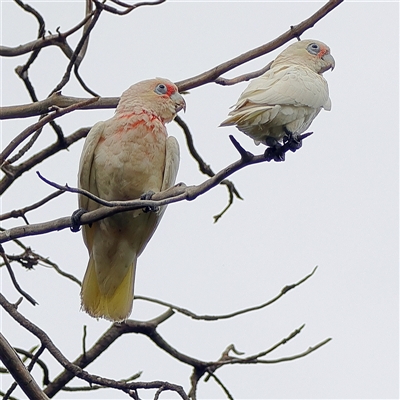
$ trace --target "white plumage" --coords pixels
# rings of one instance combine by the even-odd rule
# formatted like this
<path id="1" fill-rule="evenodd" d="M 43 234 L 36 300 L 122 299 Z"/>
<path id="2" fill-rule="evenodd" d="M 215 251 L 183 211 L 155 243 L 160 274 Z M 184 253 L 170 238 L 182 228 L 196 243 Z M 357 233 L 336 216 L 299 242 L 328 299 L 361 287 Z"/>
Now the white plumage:
<path id="1" fill-rule="evenodd" d="M 80 162 L 78 181 L 80 187 L 105 200 L 133 200 L 150 193 L 162 191 L 174 185 L 179 165 L 179 147 L 175 137 L 168 136 L 165 124 L 173 119 L 178 111 L 185 107 L 185 102 L 175 85 L 167 79 L 156 78 L 135 84 L 123 93 L 114 116 L 106 121 L 97 123 L 90 131 L 86 139 Z M 117 321 L 125 320 L 131 312 L 133 300 L 135 271 L 137 259 L 143 251 L 158 225 L 167 206 L 162 206 L 158 211 L 148 212 L 141 210 L 123 212 L 82 227 L 83 238 L 90 255 L 81 290 L 82 308 L 92 316 Z M 97 209 L 101 205 L 80 194 L 79 199 L 80 208 L 90 211 Z"/>
<path id="2" fill-rule="evenodd" d="M 222 122 L 220 126 L 227 126 L 236 125 L 239 130 L 254 139 L 256 144 L 263 143 L 270 146 L 282 141 L 285 136 L 291 135 L 295 138 L 302 133 L 305 132 L 322 108 L 329 111 L 331 107 L 328 85 L 321 73 L 334 68 L 335 62 L 330 53 L 329 47 L 323 43 L 315 40 L 303 40 L 290 45 L 276 58 L 267 72 L 252 81 L 241 95 L 226 120 Z"/>

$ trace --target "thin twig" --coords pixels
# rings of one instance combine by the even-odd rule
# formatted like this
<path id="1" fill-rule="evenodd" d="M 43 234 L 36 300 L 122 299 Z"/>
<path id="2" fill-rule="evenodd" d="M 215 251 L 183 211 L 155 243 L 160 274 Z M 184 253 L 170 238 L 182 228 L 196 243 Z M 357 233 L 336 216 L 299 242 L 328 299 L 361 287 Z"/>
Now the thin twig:
<path id="1" fill-rule="evenodd" d="M 223 86 L 229 86 L 234 85 L 238 83 L 251 80 L 260 76 L 269 70 L 273 62 L 274 61 L 271 61 L 264 67 L 256 71 L 255 71 L 238 76 L 234 78 L 229 79 L 227 78 L 219 77 L 215 79 L 215 83 L 220 85 Z"/>
<path id="2" fill-rule="evenodd" d="M 49 370 L 46 364 L 40 359 L 39 358 L 45 349 L 42 345 L 38 351 L 34 354 L 23 349 L 19 348 L 14 348 L 16 352 L 22 354 L 27 357 L 31 359 L 31 361 L 27 368 L 29 372 L 30 371 L 31 371 L 35 363 L 37 363 L 41 368 L 43 372 L 43 377 L 42 381 L 43 385 L 47 385 L 49 382 Z"/>
<path id="3" fill-rule="evenodd" d="M 88 386 L 77 386 L 71 387 L 65 386 L 60 389 L 63 391 L 69 392 L 88 391 L 92 391 L 102 389 L 106 389 L 108 388 L 103 386 L 97 385 L 92 385 Z M 122 382 L 130 382 L 137 379 L 141 376 L 142 372 L 142 371 L 139 372 L 126 379 L 121 379 Z"/>
<path id="4" fill-rule="evenodd" d="M 57 108 L 52 112 L 48 115 L 40 120 L 36 123 L 30 126 L 23 131 L 13 139 L 3 151 L 0 155 L 0 163 L 3 164 L 8 156 L 14 151 L 17 146 L 33 133 L 42 127 L 46 124 L 51 121 L 75 110 L 83 107 L 86 105 L 95 103 L 99 98 L 92 98 L 62 109 Z"/>
<path id="5" fill-rule="evenodd" d="M 89 40 L 89 35 L 87 35 L 87 31 L 90 27 L 90 18 L 88 18 L 84 26 L 83 25 L 82 37 L 85 37 L 83 46 L 82 46 L 78 55 L 75 62 L 75 67 L 79 67 L 82 61 L 86 54 L 88 48 Z M 93 15 L 94 11 L 93 6 L 93 2 L 90 0 L 85 0 L 85 17 L 89 17 L 89 16 Z"/>
<path id="6" fill-rule="evenodd" d="M 28 74 L 28 70 L 39 54 L 41 50 L 41 47 L 33 51 L 25 65 L 21 66 L 18 66 L 15 70 L 18 76 L 21 78 L 25 85 L 33 102 L 37 102 L 38 100 L 35 90 L 29 78 Z M 15 0 L 20 6 L 28 12 L 32 13 L 37 19 L 39 24 L 38 35 L 38 39 L 43 38 L 45 34 L 45 22 L 42 16 L 33 8 L 29 5 L 25 4 L 20 0 Z M 33 145 L 41 133 L 42 129 L 41 127 L 40 129 L 36 131 L 27 144 L 13 157 L 9 161 L 10 165 L 14 163 L 26 153 Z M 49 122 L 51 126 L 54 130 L 60 141 L 62 141 L 64 138 L 61 127 L 53 120 Z M 69 47 L 66 43 L 64 47 Z M 42 118 L 46 115 L 42 115 L 41 118 Z"/>
<path id="7" fill-rule="evenodd" d="M 272 304 L 278 300 L 283 296 L 290 290 L 300 285 L 309 279 L 316 271 L 318 267 L 316 266 L 311 273 L 306 276 L 299 281 L 293 284 L 285 286 L 280 293 L 270 300 L 260 305 L 251 307 L 237 311 L 228 314 L 218 315 L 200 315 L 196 314 L 191 311 L 186 309 L 158 299 L 150 298 L 145 296 L 135 295 L 135 300 L 141 300 L 150 302 L 158 304 L 172 309 L 184 315 L 196 320 L 215 321 L 225 319 L 229 319 L 240 315 L 259 310 L 268 306 Z"/>
<path id="8" fill-rule="evenodd" d="M 187 146 L 191 155 L 197 163 L 200 171 L 204 174 L 211 177 L 215 175 L 210 166 L 210 165 L 205 162 L 196 149 L 194 145 L 193 137 L 188 126 L 182 119 L 178 114 L 174 120 L 182 129 L 186 139 Z"/>
<path id="9" fill-rule="evenodd" d="M 332 340 L 332 338 L 328 338 L 315 345 L 308 348 L 308 349 L 301 353 L 296 354 L 296 355 L 269 360 L 263 360 L 257 359 L 257 363 L 262 364 L 273 364 L 291 361 L 304 357 L 310 354 L 326 344 Z M 235 364 L 238 362 L 231 362 Z"/>
<path id="10" fill-rule="evenodd" d="M 75 33 L 84 26 L 88 19 L 89 19 L 94 15 L 89 15 L 80 22 L 75 26 L 69 30 L 63 33 L 59 32 L 56 34 L 51 34 L 42 38 L 23 44 L 13 48 L 5 46 L 0 46 L 0 56 L 9 57 L 14 57 L 18 56 L 35 51 L 42 48 L 54 45 L 60 47 L 69 59 L 71 56 L 72 52 L 70 48 L 67 50 L 68 46 L 66 42 L 66 38 Z"/>
<path id="11" fill-rule="evenodd" d="M 202 173 L 212 178 L 215 174 L 211 168 L 210 165 L 205 162 L 196 149 L 194 145 L 193 137 L 187 124 L 183 121 L 181 117 L 177 116 L 175 118 L 175 122 L 180 126 L 184 133 L 189 151 L 193 158 L 197 161 L 199 169 Z M 229 198 L 227 206 L 218 214 L 213 217 L 215 223 L 220 219 L 231 206 L 233 203 L 234 195 L 239 199 L 243 200 L 232 181 L 225 179 L 220 184 L 227 186 Z"/>
<path id="12" fill-rule="evenodd" d="M 25 245 L 18 239 L 14 239 L 13 242 L 23 249 L 24 251 L 21 255 L 15 256 L 7 255 L 10 261 L 15 261 L 20 262 L 22 266 L 29 269 L 36 265 L 41 265 L 47 267 L 53 268 L 56 272 L 81 286 L 81 281 L 73 275 L 62 270 L 57 264 L 35 252 L 29 247 Z M 6 231 L 5 229 L 0 227 L 0 232 Z"/>
<path id="13" fill-rule="evenodd" d="M 61 185 L 51 181 L 43 176 L 38 170 L 36 173 L 41 180 L 47 184 L 63 192 L 68 191 L 68 192 L 80 194 L 85 196 L 101 205 L 109 207 L 125 205 L 123 201 L 112 202 L 104 200 L 83 189 L 71 187 L 67 185 Z"/>
<path id="14" fill-rule="evenodd" d="M 24 207 L 20 209 L 14 210 L 0 215 L 0 221 L 5 220 L 11 218 L 15 218 L 24 217 L 27 212 L 31 211 L 40 207 L 48 202 L 53 199 L 66 192 L 61 190 L 57 190 L 44 198 L 41 200 L 29 206 Z"/>
<path id="15" fill-rule="evenodd" d="M 20 263 L 22 267 L 23 267 L 29 270 L 34 268 L 34 266 L 38 265 L 38 256 L 29 248 L 27 248 L 22 254 L 16 255 L 7 255 L 7 257 L 10 263 L 14 261 Z M 2 264 L 0 265 L 4 265 L 6 264 Z"/>
<path id="16" fill-rule="evenodd" d="M 60 151 L 67 149 L 71 145 L 86 136 L 90 129 L 91 128 L 80 128 L 75 132 L 65 138 L 64 142 L 57 141 L 32 156 L 28 159 L 17 166 L 8 165 L 3 167 L 3 170 L 6 170 L 7 174 L 1 179 L 0 184 L 0 195 L 4 193 L 12 184 L 18 177 L 46 159 Z"/>
<path id="17" fill-rule="evenodd" d="M 51 92 L 49 96 L 54 93 L 59 92 L 68 82 L 70 78 L 71 71 L 76 62 L 78 57 L 85 45 L 86 41 L 90 34 L 90 33 L 95 26 L 99 18 L 102 11 L 102 7 L 99 7 L 97 2 L 95 2 L 96 6 L 96 10 L 94 10 L 93 15 L 87 26 L 85 23 L 84 32 L 75 49 L 70 59 L 69 63 L 63 76 L 61 80 L 57 85 Z"/>
<path id="18" fill-rule="evenodd" d="M 268 349 L 257 354 L 244 358 L 242 359 L 249 361 L 256 360 L 272 352 L 279 347 L 285 344 L 296 336 L 301 333 L 302 329 L 306 326 L 303 324 L 289 335 L 288 337 L 284 338 L 280 341 Z"/>
<path id="19" fill-rule="evenodd" d="M 86 37 L 83 45 L 76 59 L 74 67 L 74 73 L 78 81 L 81 85 L 83 89 L 93 96 L 99 96 L 97 93 L 90 89 L 84 81 L 79 72 L 79 68 L 87 51 L 88 46 L 89 42 L 89 36 L 88 29 L 90 29 L 91 23 L 89 19 L 84 26 L 82 37 Z M 93 14 L 93 2 L 90 0 L 86 0 L 86 16 Z"/>
<path id="20" fill-rule="evenodd" d="M 231 394 L 227 388 L 222 382 L 213 372 L 209 372 L 209 375 L 213 377 L 215 381 L 219 384 L 229 400 L 234 400 L 233 396 Z"/>
<path id="21" fill-rule="evenodd" d="M 139 2 L 133 5 L 130 5 L 124 2 L 117 0 L 112 0 L 112 2 L 121 6 L 125 8 L 125 10 L 119 10 L 115 8 L 99 2 L 98 0 L 92 0 L 97 4 L 101 4 L 104 10 L 111 13 L 118 15 L 125 15 L 129 13 L 137 8 L 141 6 L 149 6 L 158 5 L 163 3 L 167 0 L 156 0 L 153 2 Z"/>
<path id="22" fill-rule="evenodd" d="M 73 275 L 64 271 L 55 263 L 49 260 L 49 259 L 39 255 L 40 254 L 34 253 L 37 254 L 38 258 L 42 263 L 46 264 L 52 268 L 59 274 L 67 278 L 81 286 L 81 281 Z"/>
<path id="23" fill-rule="evenodd" d="M 82 348 L 82 355 L 85 359 L 86 355 L 86 343 L 87 331 L 87 327 L 85 324 L 83 327 Z"/>
<path id="24" fill-rule="evenodd" d="M 15 289 L 34 306 L 38 304 L 35 299 L 22 289 L 19 285 L 17 281 L 14 273 L 10 264 L 7 256 L 5 253 L 3 246 L 0 243 L 0 255 L 3 259 Z"/>
<path id="25" fill-rule="evenodd" d="M 19 66 L 14 70 L 17 74 L 23 81 L 33 102 L 38 100 L 33 86 L 30 81 L 28 74 L 28 69 L 36 59 L 42 49 L 40 47 L 32 52 L 27 62 L 23 66 Z M 37 20 L 39 25 L 38 34 L 37 38 L 40 39 L 44 37 L 45 33 L 45 22 L 43 18 L 40 13 L 31 6 L 27 4 L 25 4 L 20 0 L 15 0 L 16 3 L 26 11 L 34 15 Z"/>
<path id="26" fill-rule="evenodd" d="M 19 150 L 17 154 L 7 160 L 6 165 L 11 165 L 13 164 L 21 158 L 30 150 L 41 134 L 44 127 L 40 127 L 31 137 L 29 141 Z"/>
<path id="27" fill-rule="evenodd" d="M 20 400 L 15 397 L 11 396 L 7 399 L 10 400 Z M 4 396 L 2 398 L 4 399 L 5 394 L 6 393 L 0 390 L 0 396 Z M 9 371 L 7 370 L 6 370 L 7 372 Z"/>

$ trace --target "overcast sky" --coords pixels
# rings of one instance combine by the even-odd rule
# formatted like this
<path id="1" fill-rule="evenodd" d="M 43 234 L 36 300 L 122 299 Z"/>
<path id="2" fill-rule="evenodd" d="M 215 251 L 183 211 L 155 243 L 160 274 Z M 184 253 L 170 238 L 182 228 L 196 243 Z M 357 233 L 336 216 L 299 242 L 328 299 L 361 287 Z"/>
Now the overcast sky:
<path id="1" fill-rule="evenodd" d="M 298 281 L 319 266 L 315 276 L 266 309 L 221 322 L 198 322 L 176 315 L 161 326 L 159 331 L 178 350 L 203 360 L 216 360 L 230 343 L 248 355 L 265 350 L 305 323 L 302 333 L 265 359 L 274 359 L 297 354 L 331 336 L 332 342 L 306 357 L 286 363 L 252 366 L 227 366 L 217 373 L 235 398 L 343 399 L 348 398 L 397 398 L 399 394 L 398 198 L 399 102 L 399 2 L 354 2 L 346 1 L 302 36 L 327 43 L 337 63 L 334 72 L 325 72 L 332 100 L 332 112 L 321 112 L 310 128 L 316 133 L 306 140 L 300 152 L 287 154 L 285 163 L 265 163 L 246 168 L 231 177 L 245 201 L 237 201 L 216 225 L 211 218 L 226 206 L 227 190 L 220 186 L 195 201 L 173 204 L 168 209 L 156 233 L 138 262 L 135 293 L 168 301 L 201 314 L 222 314 L 262 303 L 275 296 L 286 285 Z M 79 70 L 87 85 L 103 96 L 118 96 L 134 82 L 159 76 L 178 81 L 196 75 L 220 63 L 267 42 L 314 13 L 323 2 L 199 2 L 168 1 L 160 6 L 140 8 L 125 17 L 103 14 L 90 39 L 89 50 Z M 82 325 L 88 326 L 88 348 L 110 325 L 105 321 L 96 321 L 81 311 L 78 285 L 41 266 L 30 272 L 13 265 L 19 284 L 40 303 L 35 307 L 24 301 L 18 310 L 44 330 L 71 361 L 81 353 Z M 182 117 L 192 130 L 197 149 L 216 172 L 239 157 L 227 136 L 233 133 L 243 146 L 259 155 L 264 150 L 234 128 L 217 128 L 248 83 L 243 83 L 228 88 L 209 84 L 193 90 L 186 96 L 187 112 Z M 118 379 L 143 371 L 142 380 L 168 380 L 189 388 L 190 369 L 159 350 L 145 337 L 130 335 L 122 338 L 86 370 L 97 375 Z M 75 185 L 80 153 L 83 145 L 83 140 L 21 177 L 1 199 L 2 212 L 26 206 L 49 194 L 53 189 L 37 179 L 35 169 L 53 181 Z M 89 257 L 80 235 L 66 230 L 23 240 L 37 252 L 57 263 L 62 269 L 82 279 Z M 35 20 L 12 2 L 1 0 L 1 45 L 13 46 L 33 40 L 38 32 Z M 67 61 L 58 48 L 45 48 L 29 72 L 39 98 L 45 98 L 61 78 Z M 67 30 L 83 18 L 84 1 L 31 2 L 46 20 L 48 31 Z M 27 60 L 27 56 L 1 60 L 1 105 L 28 103 L 30 98 L 13 69 Z M 27 217 L 33 223 L 69 215 L 78 207 L 75 194 L 65 194 Z M 167 128 L 180 142 L 182 156 L 178 180 L 195 185 L 205 180 L 187 151 L 183 134 L 174 122 Z M 112 116 L 113 110 L 75 112 L 58 120 L 66 134 Z M 28 349 L 37 344 L 37 339 L 23 330 L 2 311 L 2 331 L 13 346 Z M 2 147 L 34 119 L 2 122 Z M 131 318 L 146 321 L 165 309 L 136 301 Z M 228 78 L 261 68 L 275 57 L 281 49 L 226 74 Z M 122 392 L 105 390 L 77 395 L 62 392 L 57 398 L 126 398 Z M 199 399 L 225 398 L 215 381 L 199 384 Z M 3 294 L 13 303 L 19 298 L 4 268 L 0 269 Z M 73 79 L 62 92 L 70 96 L 87 96 Z M 46 128 L 34 149 L 52 143 L 55 133 Z M 44 358 L 51 368 L 51 379 L 63 369 L 46 354 Z M 12 380 L 2 375 L 1 387 L 5 390 Z M 23 221 L 7 221 L 3 227 L 21 225 Z M 16 246 L 5 244 L 6 253 L 17 251 Z M 76 35 L 70 40 L 73 45 L 80 38 Z M 141 392 L 142 398 L 149 398 L 151 393 Z M 34 375 L 40 381 L 39 369 Z"/>

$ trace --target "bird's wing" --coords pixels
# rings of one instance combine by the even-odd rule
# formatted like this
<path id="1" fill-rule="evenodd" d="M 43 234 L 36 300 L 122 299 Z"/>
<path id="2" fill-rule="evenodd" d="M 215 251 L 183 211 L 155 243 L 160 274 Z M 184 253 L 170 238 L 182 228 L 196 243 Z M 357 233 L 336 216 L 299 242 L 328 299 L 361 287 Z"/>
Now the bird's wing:
<path id="1" fill-rule="evenodd" d="M 165 167 L 161 191 L 165 190 L 171 187 L 175 184 L 176 178 L 178 172 L 180 157 L 180 153 L 179 146 L 178 142 L 174 136 L 168 136 L 166 143 L 166 150 Z"/>
<path id="2" fill-rule="evenodd" d="M 240 97 L 233 111 L 243 108 L 262 105 L 266 106 L 283 105 L 306 106 L 314 108 L 320 108 L 326 105 L 329 100 L 329 93 L 327 83 L 323 77 L 306 67 L 295 65 L 297 66 L 280 66 L 279 69 L 272 69 L 260 77 L 252 81 Z"/>
<path id="3" fill-rule="evenodd" d="M 92 171 L 95 149 L 96 148 L 105 126 L 105 122 L 99 122 L 92 127 L 92 128 L 89 132 L 85 141 L 79 165 L 78 180 L 78 187 L 88 191 L 97 196 L 98 196 L 98 192 L 93 171 Z M 99 207 L 98 203 L 92 201 L 87 197 L 83 195 L 78 196 L 79 207 L 89 211 L 91 211 Z M 93 230 L 87 225 L 83 225 L 82 230 L 84 240 L 89 249 L 92 247 L 93 237 Z"/>
<path id="4" fill-rule="evenodd" d="M 175 184 L 176 178 L 178 172 L 180 159 L 180 151 L 178 142 L 174 136 L 168 136 L 166 143 L 166 150 L 165 167 L 161 191 L 165 190 L 171 187 Z M 159 211 L 157 224 L 155 228 L 157 227 L 166 209 L 166 206 L 162 206 Z"/>
<path id="5" fill-rule="evenodd" d="M 175 182 L 179 166 L 180 154 L 178 141 L 172 136 L 168 136 L 166 143 L 166 149 L 165 166 L 163 180 L 160 190 L 161 191 L 165 190 L 173 186 Z M 147 229 L 147 233 L 144 237 L 144 240 L 139 248 L 138 255 L 140 255 L 153 235 L 159 224 L 165 211 L 167 206 L 166 205 L 160 207 L 158 211 L 147 214 L 148 216 Z"/>

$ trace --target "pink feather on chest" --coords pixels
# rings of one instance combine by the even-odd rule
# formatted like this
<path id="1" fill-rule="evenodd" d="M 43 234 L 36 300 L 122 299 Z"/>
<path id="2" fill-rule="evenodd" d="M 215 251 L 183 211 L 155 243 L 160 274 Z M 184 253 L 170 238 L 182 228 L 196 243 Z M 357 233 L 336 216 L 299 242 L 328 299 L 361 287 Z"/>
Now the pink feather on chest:
<path id="1" fill-rule="evenodd" d="M 134 114 L 123 113 L 111 119 L 105 129 L 96 149 L 94 163 L 96 180 L 100 196 L 110 200 L 123 200 L 137 198 L 148 190 L 159 191 L 161 187 L 165 163 L 165 150 L 167 134 L 164 124 L 155 116 L 149 113 Z"/>

